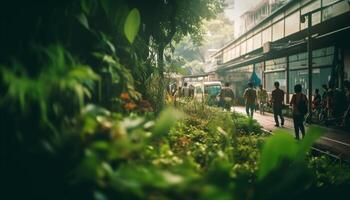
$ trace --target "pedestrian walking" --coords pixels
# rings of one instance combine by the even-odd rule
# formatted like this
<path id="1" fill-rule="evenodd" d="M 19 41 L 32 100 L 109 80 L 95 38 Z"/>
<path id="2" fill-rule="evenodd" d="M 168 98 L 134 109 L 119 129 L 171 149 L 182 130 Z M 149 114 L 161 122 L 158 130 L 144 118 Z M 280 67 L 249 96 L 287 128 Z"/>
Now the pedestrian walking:
<path id="1" fill-rule="evenodd" d="M 305 128 L 303 123 L 305 114 L 308 112 L 308 101 L 306 95 L 302 93 L 302 86 L 299 84 L 298 84 L 294 86 L 294 88 L 295 94 L 293 94 L 290 104 L 292 107 L 293 114 L 293 118 L 295 134 L 295 138 L 298 140 L 300 139 L 299 135 L 299 131 L 301 131 L 302 136 L 304 139 L 305 133 Z"/>
<path id="2" fill-rule="evenodd" d="M 189 89 L 188 84 L 189 83 L 185 82 L 181 90 L 181 94 L 183 98 L 184 96 L 186 98 L 190 97 L 190 87 Z"/>
<path id="3" fill-rule="evenodd" d="M 265 105 L 267 104 L 268 96 L 267 91 L 262 87 L 264 86 L 260 84 L 259 86 L 258 95 L 258 99 L 260 114 L 264 115 Z"/>
<path id="4" fill-rule="evenodd" d="M 274 82 L 275 90 L 272 91 L 272 95 L 271 100 L 274 116 L 275 123 L 275 127 L 279 127 L 279 122 L 278 117 L 280 117 L 281 122 L 281 126 L 285 125 L 284 124 L 284 118 L 282 112 L 283 107 L 284 103 L 284 91 L 279 88 L 280 85 L 278 81 Z"/>
<path id="5" fill-rule="evenodd" d="M 245 100 L 246 112 L 248 116 L 253 118 L 254 109 L 255 109 L 257 94 L 256 96 L 256 91 L 253 87 L 253 85 L 250 81 L 250 83 L 248 83 L 248 87 L 244 92 L 243 97 Z"/>
<path id="6" fill-rule="evenodd" d="M 221 90 L 219 97 L 221 106 L 225 109 L 229 111 L 230 111 L 231 107 L 233 104 L 234 98 L 234 94 L 233 90 L 229 87 L 229 83 L 227 82 L 223 88 Z"/>

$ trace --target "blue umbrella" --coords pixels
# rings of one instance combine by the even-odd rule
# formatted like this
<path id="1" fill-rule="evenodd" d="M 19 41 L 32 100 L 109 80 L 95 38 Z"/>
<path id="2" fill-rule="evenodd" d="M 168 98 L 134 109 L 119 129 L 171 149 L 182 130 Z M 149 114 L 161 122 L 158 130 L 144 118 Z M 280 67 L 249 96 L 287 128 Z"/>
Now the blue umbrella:
<path id="1" fill-rule="evenodd" d="M 249 80 L 253 85 L 254 86 L 259 86 L 261 84 L 261 80 L 258 76 L 255 71 L 254 71 L 251 76 Z"/>

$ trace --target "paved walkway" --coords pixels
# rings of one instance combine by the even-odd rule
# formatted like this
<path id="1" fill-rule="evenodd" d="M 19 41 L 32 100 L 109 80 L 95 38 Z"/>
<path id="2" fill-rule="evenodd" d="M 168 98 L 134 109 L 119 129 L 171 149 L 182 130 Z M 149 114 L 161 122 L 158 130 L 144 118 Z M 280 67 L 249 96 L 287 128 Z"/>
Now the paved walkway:
<path id="1" fill-rule="evenodd" d="M 326 131 L 325 135 L 319 139 L 316 143 L 316 147 L 326 150 L 337 156 L 338 156 L 347 161 L 350 161 L 350 133 L 343 131 L 331 128 L 324 127 Z M 262 116 L 258 111 L 254 113 L 253 118 L 257 120 L 261 124 L 265 130 L 270 131 L 270 132 L 276 129 L 274 119 L 272 113 L 266 113 Z M 287 130 L 294 135 L 294 131 L 293 122 L 291 118 L 285 117 L 285 123 L 283 129 Z M 239 113 L 246 113 L 244 107 L 234 107 L 233 110 Z"/>

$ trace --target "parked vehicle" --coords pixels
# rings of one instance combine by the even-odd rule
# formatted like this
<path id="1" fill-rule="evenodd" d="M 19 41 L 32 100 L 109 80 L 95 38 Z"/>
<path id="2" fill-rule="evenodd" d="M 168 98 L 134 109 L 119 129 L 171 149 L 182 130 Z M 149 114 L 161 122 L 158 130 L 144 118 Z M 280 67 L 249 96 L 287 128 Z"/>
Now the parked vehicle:
<path id="1" fill-rule="evenodd" d="M 204 102 L 210 105 L 218 105 L 219 99 L 219 95 L 221 91 L 222 85 L 220 81 L 210 81 L 206 82 L 194 84 L 195 90 L 194 95 L 194 99 L 195 99 L 200 102 Z"/>

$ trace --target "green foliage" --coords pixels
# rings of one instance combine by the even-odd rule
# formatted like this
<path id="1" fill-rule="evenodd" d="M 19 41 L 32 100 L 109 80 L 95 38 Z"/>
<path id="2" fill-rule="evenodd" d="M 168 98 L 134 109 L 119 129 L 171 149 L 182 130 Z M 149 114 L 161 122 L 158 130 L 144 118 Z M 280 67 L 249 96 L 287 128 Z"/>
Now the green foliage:
<path id="1" fill-rule="evenodd" d="M 239 113 L 233 113 L 232 116 L 233 119 L 235 124 L 235 128 L 237 132 L 237 133 L 246 134 L 263 134 L 262 127 L 255 119 L 244 117 L 246 116 Z"/>
<path id="2" fill-rule="evenodd" d="M 159 137 L 161 135 L 168 132 L 172 126 L 176 123 L 176 121 L 182 118 L 183 114 L 176 110 L 171 108 L 167 108 L 169 109 L 166 109 L 160 113 L 159 118 L 156 122 L 156 124 L 152 132 L 157 136 Z"/>
<path id="3" fill-rule="evenodd" d="M 304 161 L 306 154 L 310 148 L 313 143 L 320 137 L 324 131 L 321 128 L 311 127 L 307 132 L 305 137 L 300 144 L 294 139 L 292 135 L 288 133 L 281 130 L 276 131 L 274 136 L 267 140 L 262 151 L 259 167 L 259 179 L 262 180 L 269 172 L 273 170 L 278 166 L 285 160 L 298 161 Z M 284 151 L 280 151 L 281 148 Z"/>
<path id="4" fill-rule="evenodd" d="M 140 24 L 140 14 L 137 8 L 131 10 L 126 19 L 124 27 L 124 32 L 127 38 L 130 43 L 133 43 L 136 36 L 139 30 Z"/>
<path id="5" fill-rule="evenodd" d="M 164 51 L 174 41 L 179 41 L 184 35 L 193 34 L 193 39 L 199 39 L 201 35 L 200 29 L 203 19 L 209 19 L 222 10 L 223 0 L 165 1 L 161 0 L 147 1 L 104 0 L 54 1 L 32 2 L 21 0 L 12 0 L 0 8 L 1 17 L 0 24 L 2 32 L 0 53 L 0 91 L 1 97 L 0 110 L 3 117 L 0 123 L 0 171 L 3 199 L 198 199 L 287 199 L 277 197 L 287 197 L 291 199 L 305 199 L 303 195 L 311 188 L 311 194 L 329 189 L 333 183 L 342 188 L 348 183 L 347 168 L 338 165 L 337 171 L 328 170 L 330 161 L 305 156 L 311 144 L 319 136 L 317 128 L 299 144 L 285 134 L 269 137 L 262 132 L 258 123 L 243 116 L 195 102 L 185 102 L 178 112 L 172 108 L 161 111 L 156 117 L 140 95 L 162 93 L 163 73 L 153 73 L 162 67 L 154 68 L 156 61 L 162 64 Z M 160 104 L 159 99 L 153 98 L 154 104 Z M 261 153 L 261 148 L 266 138 L 267 142 Z"/>
<path id="6" fill-rule="evenodd" d="M 12 69 L 9 67 L 5 67 L 1 68 L 4 84 L 8 85 L 8 90 L 2 103 L 16 104 L 18 102 L 23 113 L 28 112 L 32 102 L 37 102 L 40 109 L 41 117 L 44 121 L 48 120 L 48 110 L 58 112 L 62 111 L 61 105 L 54 103 L 50 100 L 54 92 L 62 94 L 72 94 L 72 100 L 79 104 L 80 109 L 83 105 L 84 97 L 91 97 L 91 92 L 94 86 L 95 81 L 99 80 L 99 76 L 95 73 L 87 66 L 75 62 L 67 52 L 60 46 L 53 46 L 40 51 L 41 56 L 48 60 L 41 64 L 45 66 L 41 72 L 36 77 L 31 77 L 23 66 L 17 62 L 14 63 Z M 55 113 L 58 115 L 61 113 Z"/>

